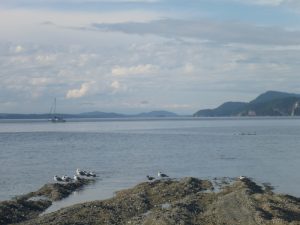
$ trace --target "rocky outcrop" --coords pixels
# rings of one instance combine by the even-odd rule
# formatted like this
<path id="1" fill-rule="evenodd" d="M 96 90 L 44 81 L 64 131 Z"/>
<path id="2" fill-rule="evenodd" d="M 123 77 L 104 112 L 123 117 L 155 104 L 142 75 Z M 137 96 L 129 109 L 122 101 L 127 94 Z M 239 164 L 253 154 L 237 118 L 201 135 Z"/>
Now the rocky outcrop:
<path id="1" fill-rule="evenodd" d="M 48 225 L 87 224 L 91 225 L 96 224 L 103 224 L 120 225 L 124 224 L 141 225 L 193 225 L 233 225 L 237 224 L 250 225 L 267 225 L 271 224 L 282 225 L 290 224 L 291 225 L 300 224 L 300 199 L 291 196 L 276 194 L 268 187 L 266 188 L 258 185 L 247 178 L 223 186 L 219 191 L 215 192 L 211 181 L 192 178 L 185 178 L 180 180 L 160 180 L 142 183 L 131 189 L 121 191 L 116 193 L 116 196 L 110 199 L 102 201 L 97 201 L 75 205 L 37 218 L 23 223 L 25 225 Z"/>
<path id="2" fill-rule="evenodd" d="M 4 201 L 0 202 L 0 224 L 3 225 L 9 224 L 16 223 L 38 217 L 38 215 L 48 208 L 52 203 L 53 201 L 60 200 L 70 195 L 74 191 L 93 181 L 94 180 L 81 180 L 80 182 L 62 183 L 54 183 L 46 184 L 41 188 L 37 191 L 28 193 L 28 194 L 20 196 L 8 201 Z"/>

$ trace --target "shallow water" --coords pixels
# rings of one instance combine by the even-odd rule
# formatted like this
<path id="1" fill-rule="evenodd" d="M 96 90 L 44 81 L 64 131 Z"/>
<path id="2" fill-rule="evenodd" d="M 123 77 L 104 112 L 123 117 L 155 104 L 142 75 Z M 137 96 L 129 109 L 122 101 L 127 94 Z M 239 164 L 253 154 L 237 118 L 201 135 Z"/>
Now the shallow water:
<path id="1" fill-rule="evenodd" d="M 298 172 L 300 168 L 300 120 L 284 118 L 254 118 L 252 119 L 194 119 L 154 120 L 105 120 L 75 121 L 58 124 L 53 124 L 41 121 L 36 122 L 30 121 L 8 121 L 0 123 L 0 200 L 8 199 L 14 196 L 38 189 L 45 183 L 52 182 L 53 175 L 73 175 L 78 168 L 96 171 L 99 176 L 97 182 L 81 191 L 75 193 L 65 200 L 55 204 L 50 210 L 75 203 L 110 197 L 115 191 L 132 186 L 145 180 L 145 175 L 156 175 L 159 169 L 172 177 L 192 176 L 211 179 L 215 177 L 247 175 L 254 178 L 260 182 L 269 182 L 274 185 L 277 191 L 292 194 L 300 197 L 300 176 Z"/>

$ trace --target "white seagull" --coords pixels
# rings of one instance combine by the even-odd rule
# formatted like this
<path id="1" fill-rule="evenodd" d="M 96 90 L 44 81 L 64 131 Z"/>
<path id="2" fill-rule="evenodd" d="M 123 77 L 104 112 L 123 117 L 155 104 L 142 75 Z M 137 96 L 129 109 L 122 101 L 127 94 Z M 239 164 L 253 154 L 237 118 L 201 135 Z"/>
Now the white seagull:
<path id="1" fill-rule="evenodd" d="M 63 181 L 62 178 L 56 175 L 55 175 L 53 179 L 54 179 L 54 181 L 58 182 L 62 182 Z"/>
<path id="2" fill-rule="evenodd" d="M 79 169 L 77 169 L 76 172 L 77 175 L 80 176 L 95 177 L 96 177 L 96 174 L 94 172 L 81 170 Z"/>
<path id="3" fill-rule="evenodd" d="M 247 178 L 244 176 L 239 176 L 239 180 L 243 180 Z"/>
<path id="4" fill-rule="evenodd" d="M 61 177 L 62 181 L 66 182 L 70 182 L 71 180 L 71 178 L 69 176 L 66 175 L 62 176 L 62 179 Z"/>
<path id="5" fill-rule="evenodd" d="M 78 176 L 85 176 L 86 175 L 86 171 L 83 171 L 77 168 L 76 173 Z"/>
<path id="6" fill-rule="evenodd" d="M 158 177 L 161 178 L 165 178 L 170 177 L 168 175 L 164 174 L 159 171 L 158 173 Z"/>
<path id="7" fill-rule="evenodd" d="M 81 181 L 83 179 L 79 177 L 80 176 L 74 175 L 73 177 L 74 181 Z"/>

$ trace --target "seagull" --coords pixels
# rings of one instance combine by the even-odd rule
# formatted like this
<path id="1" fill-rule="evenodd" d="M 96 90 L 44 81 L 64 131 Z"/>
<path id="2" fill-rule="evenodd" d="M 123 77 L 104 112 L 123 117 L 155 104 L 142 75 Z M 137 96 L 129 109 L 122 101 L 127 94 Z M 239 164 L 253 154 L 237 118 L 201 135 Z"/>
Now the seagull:
<path id="1" fill-rule="evenodd" d="M 83 179 L 79 177 L 80 176 L 74 175 L 73 177 L 74 181 L 81 181 Z"/>
<path id="2" fill-rule="evenodd" d="M 62 175 L 62 179 L 61 177 L 62 181 L 67 182 L 71 181 L 71 178 L 69 176 L 65 175 L 63 177 Z"/>
<path id="3" fill-rule="evenodd" d="M 76 173 L 78 176 L 85 176 L 86 175 L 86 171 L 83 171 L 77 168 Z"/>
<path id="4" fill-rule="evenodd" d="M 244 176 L 239 176 L 239 180 L 243 180 L 247 178 Z"/>
<path id="5" fill-rule="evenodd" d="M 76 172 L 77 175 L 80 176 L 95 177 L 96 177 L 96 174 L 94 172 L 81 170 L 79 169 L 77 169 Z"/>
<path id="6" fill-rule="evenodd" d="M 93 172 L 88 171 L 87 173 L 86 171 L 86 176 L 89 177 L 96 177 L 96 174 Z"/>
<path id="7" fill-rule="evenodd" d="M 155 179 L 154 177 L 148 175 L 146 176 L 149 181 L 151 181 Z"/>
<path id="8" fill-rule="evenodd" d="M 159 171 L 158 173 L 158 177 L 161 178 L 165 178 L 170 177 L 168 175 L 164 174 Z"/>
<path id="9" fill-rule="evenodd" d="M 63 181 L 62 178 L 56 175 L 55 175 L 53 179 L 55 180 L 53 181 L 59 182 Z"/>

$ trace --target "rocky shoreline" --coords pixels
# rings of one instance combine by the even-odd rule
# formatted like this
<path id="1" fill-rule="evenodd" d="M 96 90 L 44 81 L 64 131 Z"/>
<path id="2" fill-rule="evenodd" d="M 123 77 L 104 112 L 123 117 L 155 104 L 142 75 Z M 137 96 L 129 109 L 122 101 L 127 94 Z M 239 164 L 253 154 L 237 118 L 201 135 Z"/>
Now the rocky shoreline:
<path id="1" fill-rule="evenodd" d="M 94 181 L 87 179 L 83 179 L 77 182 L 63 183 L 52 183 L 46 184 L 38 190 L 24 195 L 18 196 L 11 200 L 5 201 L 0 202 L 0 224 L 2 225 L 18 223 L 24 221 L 32 219 L 37 217 L 49 207 L 52 205 L 52 202 L 60 200 L 69 196 L 73 192 Z"/>
<path id="2" fill-rule="evenodd" d="M 292 196 L 279 194 L 274 193 L 269 186 L 260 186 L 255 183 L 251 179 L 245 178 L 231 182 L 225 182 L 216 192 L 212 181 L 193 178 L 184 178 L 179 180 L 165 179 L 142 183 L 130 189 L 120 191 L 112 198 L 106 200 L 89 202 L 80 204 L 65 208 L 49 214 L 38 216 L 39 212 L 49 204 L 46 200 L 37 201 L 31 208 L 26 207 L 30 212 L 27 217 L 20 216 L 19 210 L 24 211 L 19 208 L 9 212 L 14 214 L 13 218 L 21 217 L 11 222 L 26 225 L 59 225 L 76 224 L 84 225 L 103 224 L 120 225 L 124 224 L 141 225 L 178 225 L 251 225 L 293 225 L 300 224 L 300 199 Z M 42 191 L 49 199 L 58 199 L 65 194 L 53 194 L 60 191 L 57 187 L 54 192 L 50 191 Z M 3 220 L 3 202 L 0 206 L 0 224 L 10 224 Z M 10 210 L 15 206 L 10 205 Z M 14 201 L 24 201 L 18 199 Z"/>

